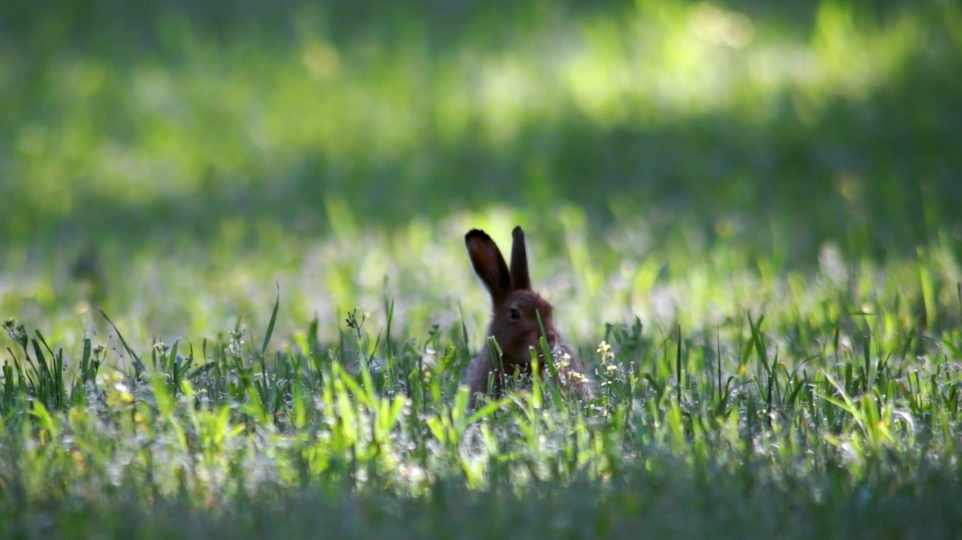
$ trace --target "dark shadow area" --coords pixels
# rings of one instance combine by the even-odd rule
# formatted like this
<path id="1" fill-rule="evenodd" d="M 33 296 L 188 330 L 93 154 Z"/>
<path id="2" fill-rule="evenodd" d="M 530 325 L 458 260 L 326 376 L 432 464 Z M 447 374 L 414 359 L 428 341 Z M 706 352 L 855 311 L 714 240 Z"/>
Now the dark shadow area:
<path id="1" fill-rule="evenodd" d="M 156 23 L 171 15 L 184 18 L 197 33 L 209 38 L 234 39 L 240 34 L 270 36 L 272 41 L 282 44 L 294 34 L 297 18 L 307 13 L 322 13 L 327 30 L 336 42 L 343 44 L 365 33 L 392 34 L 398 17 L 411 17 L 423 21 L 433 44 L 442 48 L 462 39 L 465 32 L 480 32 L 488 35 L 492 45 L 510 38 L 521 23 L 537 24 L 548 9 L 559 9 L 571 14 L 583 15 L 598 11 L 629 10 L 637 4 L 635 0 L 406 0 L 399 1 L 367 0 L 234 0 L 220 2 L 185 0 L 147 0 L 140 2 L 125 2 L 121 0 L 37 0 L 6 5 L 0 14 L 0 30 L 5 40 L 39 52 L 68 47 L 115 59 L 130 58 L 164 49 L 164 38 Z M 719 0 L 711 4 L 741 12 L 788 36 L 807 37 L 811 32 L 819 2 L 748 0 Z M 939 1 L 887 0 L 849 0 L 840 4 L 859 16 L 883 19 L 901 10 L 922 9 Z M 641 5 L 653 0 L 636 0 Z"/>
<path id="2" fill-rule="evenodd" d="M 894 81 L 863 100 L 835 99 L 814 119 L 800 120 L 789 94 L 782 95 L 779 112 L 771 122 L 750 122 L 733 112 L 695 116 L 642 130 L 623 127 L 605 130 L 574 114 L 553 125 L 528 125 L 508 151 L 488 152 L 479 135 L 448 145 L 434 132 L 417 152 L 389 162 L 335 161 L 320 153 L 301 154 L 293 171 L 283 177 L 272 177 L 268 166 L 252 172 L 242 188 L 211 168 L 210 179 L 198 192 L 132 206 L 80 192 L 69 218 L 57 223 L 45 217 L 44 209 L 14 205 L 16 188 L 8 177 L 0 231 L 19 243 L 59 242 L 96 237 L 135 247 L 149 241 L 186 234 L 201 240 L 216 235 L 223 220 L 241 216 L 254 222 L 263 220 L 308 236 L 325 231 L 324 197 L 342 196 L 361 219 L 383 224 L 404 223 L 416 214 L 436 218 L 464 208 L 477 208 L 496 202 L 550 211 L 563 203 L 581 204 L 599 229 L 628 214 L 650 218 L 656 239 L 680 223 L 699 227 L 711 238 L 718 233 L 718 220 L 734 219 L 737 240 L 762 251 L 770 249 L 773 226 L 784 232 L 793 258 L 810 259 L 824 239 L 837 239 L 843 247 L 882 255 L 891 250 L 909 251 L 934 236 L 937 228 L 962 229 L 962 182 L 962 56 L 957 46 L 953 55 L 913 57 Z M 254 0 L 217 4 L 209 2 L 76 2 L 48 1 L 6 7 L 0 22 L 7 44 L 19 42 L 39 58 L 54 48 L 70 46 L 131 61 L 155 46 L 155 21 L 164 13 L 179 12 L 206 36 L 236 36 L 239 29 L 285 36 L 303 2 Z M 345 40 L 374 28 L 389 28 L 392 10 L 424 17 L 430 27 L 431 44 L 441 49 L 467 27 L 485 28 L 485 21 L 536 14 L 537 3 L 424 1 L 396 3 L 342 1 L 323 3 L 334 37 Z M 725 4 L 758 17 L 768 17 L 802 34 L 809 32 L 815 6 L 794 1 L 777 8 L 766 2 L 745 0 Z M 876 10 L 880 17 L 910 2 L 858 2 L 855 9 Z M 564 4 L 574 11 L 618 7 L 626 2 L 570 2 Z M 27 236 L 11 234 L 12 220 L 33 232 Z M 50 113 L 39 108 L 14 114 L 22 117 Z"/>

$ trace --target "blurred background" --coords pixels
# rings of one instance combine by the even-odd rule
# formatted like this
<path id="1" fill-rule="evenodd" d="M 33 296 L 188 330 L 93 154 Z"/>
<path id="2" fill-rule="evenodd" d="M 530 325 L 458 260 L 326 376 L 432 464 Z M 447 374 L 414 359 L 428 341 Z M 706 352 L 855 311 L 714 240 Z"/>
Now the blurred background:
<path id="1" fill-rule="evenodd" d="M 303 331 L 314 316 L 329 339 L 354 305 L 371 312 L 382 327 L 386 301 L 395 300 L 396 330 L 424 337 L 433 323 L 451 329 L 462 316 L 479 336 L 488 301 L 471 274 L 461 238 L 469 227 L 484 227 L 504 246 L 515 222 L 527 227 L 534 283 L 561 308 L 573 337 L 596 343 L 607 321 L 708 323 L 746 306 L 768 302 L 766 309 L 810 309 L 777 301 L 789 290 L 804 291 L 813 303 L 848 287 L 846 276 L 860 272 L 881 286 L 926 288 L 917 274 L 902 284 L 892 265 L 923 259 L 932 270 L 930 297 L 952 298 L 962 236 L 962 4 L 947 0 L 760 1 L 590 0 L 228 0 L 38 0 L 5 5 L 0 12 L 0 316 L 24 319 L 68 343 L 99 328 L 94 308 L 103 307 L 134 342 L 226 331 L 240 318 L 252 327 L 265 323 L 279 286 L 282 330 Z"/>

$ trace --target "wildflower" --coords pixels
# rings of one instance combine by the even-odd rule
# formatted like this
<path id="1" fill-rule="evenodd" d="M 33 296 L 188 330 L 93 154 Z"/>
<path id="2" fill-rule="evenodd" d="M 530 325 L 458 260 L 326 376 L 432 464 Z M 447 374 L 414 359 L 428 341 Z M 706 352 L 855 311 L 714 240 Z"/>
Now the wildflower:
<path id="1" fill-rule="evenodd" d="M 601 341 L 597 349 L 597 351 L 601 356 L 602 363 L 607 364 L 614 359 L 615 355 L 612 351 L 611 346 L 605 341 Z"/>
<path id="2" fill-rule="evenodd" d="M 134 403 L 134 397 L 130 387 L 125 383 L 123 374 L 119 371 L 115 370 L 98 373 L 97 378 L 97 384 L 105 390 L 105 394 L 106 400 L 109 406 L 114 407 Z"/>
<path id="3" fill-rule="evenodd" d="M 564 352 L 555 361 L 555 367 L 558 372 L 563 371 L 567 369 L 570 365 L 571 358 L 570 353 Z"/>
<path id="4" fill-rule="evenodd" d="M 4 321 L 2 325 L 10 339 L 25 347 L 28 341 L 27 334 L 24 324 L 17 324 L 17 320 L 12 318 Z"/>
<path id="5" fill-rule="evenodd" d="M 235 331 L 229 331 L 230 340 L 225 351 L 228 357 L 237 360 L 241 359 L 242 355 L 242 348 L 245 342 L 242 338 L 244 330 L 242 329 Z"/>
<path id="6" fill-rule="evenodd" d="M 570 354 L 560 349 L 552 350 L 553 363 L 560 382 L 563 387 L 569 383 L 569 377 L 572 373 L 569 369 L 571 358 Z"/>
<path id="7" fill-rule="evenodd" d="M 597 349 L 600 356 L 601 363 L 606 373 L 611 373 L 619 371 L 620 365 L 614 363 L 615 355 L 610 345 L 605 341 L 601 341 Z"/>
<path id="8" fill-rule="evenodd" d="M 365 311 L 359 314 L 356 307 L 347 313 L 346 324 L 349 328 L 356 330 L 359 334 L 363 325 L 370 317 L 370 312 Z"/>

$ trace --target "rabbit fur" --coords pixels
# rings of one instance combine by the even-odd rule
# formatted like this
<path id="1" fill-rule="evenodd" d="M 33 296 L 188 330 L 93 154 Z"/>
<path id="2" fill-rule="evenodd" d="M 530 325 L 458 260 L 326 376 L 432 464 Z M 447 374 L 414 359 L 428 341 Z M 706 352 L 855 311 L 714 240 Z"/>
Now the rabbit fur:
<path id="1" fill-rule="evenodd" d="M 495 396 L 503 393 L 504 379 L 500 367 L 510 376 L 517 374 L 527 375 L 531 373 L 531 348 L 535 349 L 543 367 L 546 356 L 540 347 L 541 327 L 550 349 L 547 356 L 556 366 L 561 384 L 572 386 L 586 400 L 594 396 L 593 384 L 572 347 L 565 342 L 555 329 L 552 305 L 532 290 L 523 231 L 520 226 L 514 228 L 510 267 L 506 263 L 496 243 L 483 230 L 473 229 L 464 235 L 467 251 L 476 275 L 489 292 L 492 302 L 492 316 L 486 335 L 494 338 L 502 352 L 498 366 L 487 341 L 469 365 L 463 382 L 470 389 L 471 403 L 474 404 L 478 394 L 488 394 L 491 389 Z M 489 389 L 489 376 L 492 372 L 495 388 Z"/>

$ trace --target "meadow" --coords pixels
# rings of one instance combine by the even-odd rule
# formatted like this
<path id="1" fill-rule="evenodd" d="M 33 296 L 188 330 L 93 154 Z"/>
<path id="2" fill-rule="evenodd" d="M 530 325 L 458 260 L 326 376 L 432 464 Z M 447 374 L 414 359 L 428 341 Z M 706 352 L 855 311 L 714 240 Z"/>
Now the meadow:
<path id="1" fill-rule="evenodd" d="M 956 538 L 962 536 L 962 408 L 962 7 L 945 1 L 525 1 L 152 1 L 133 3 L 51 0 L 0 7 L 0 419 L 0 538 L 40 538 Z M 482 227 L 504 248 L 516 223 L 525 226 L 534 287 L 555 305 L 557 322 L 592 370 L 599 397 L 584 403 L 557 377 L 554 362 L 538 363 L 533 379 L 471 410 L 458 380 L 485 338 L 490 299 L 472 274 L 462 235 Z"/>

